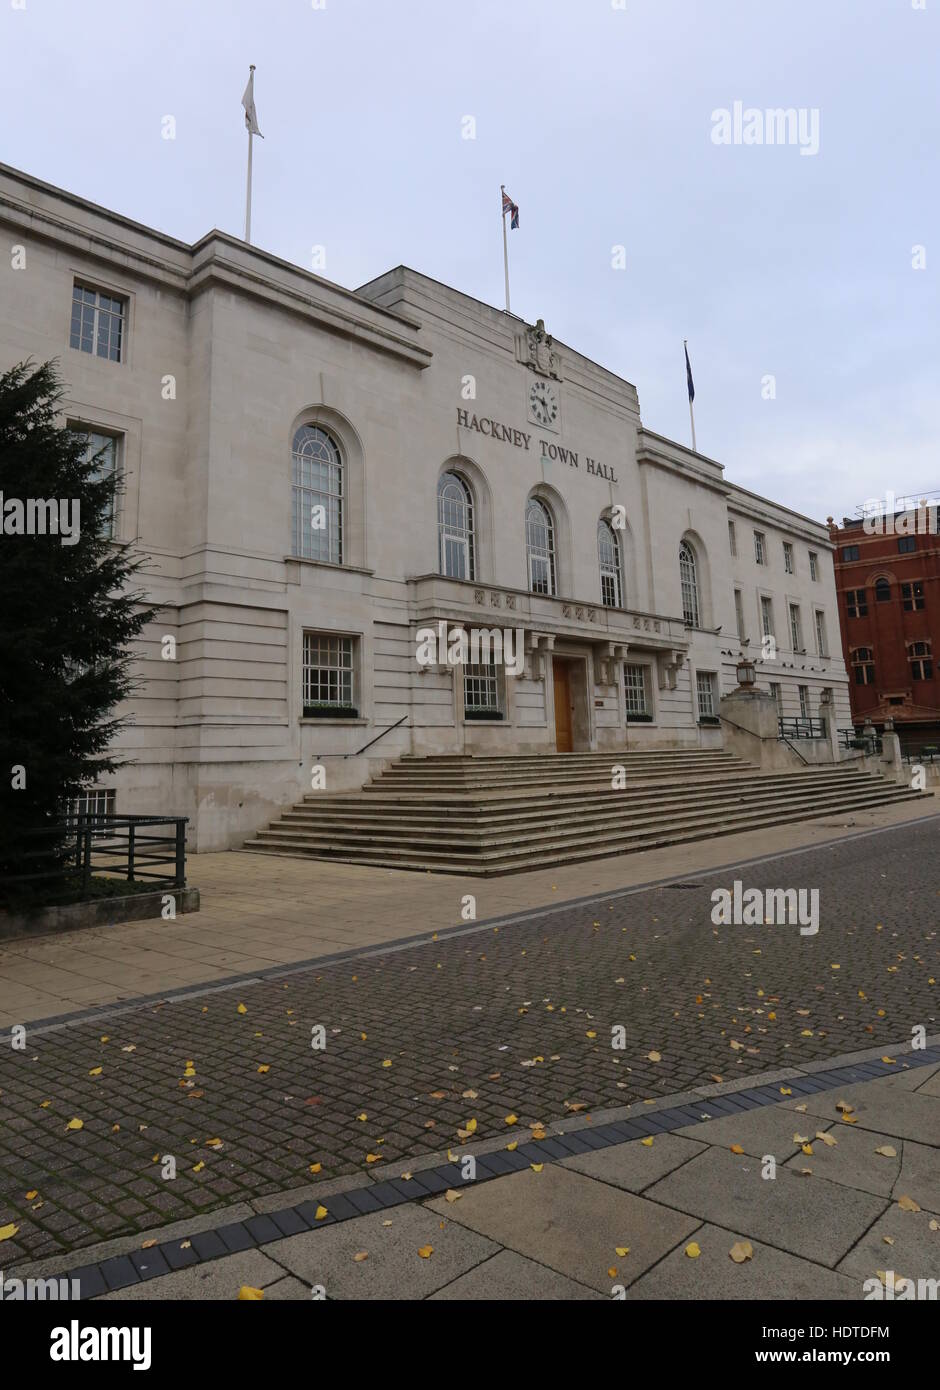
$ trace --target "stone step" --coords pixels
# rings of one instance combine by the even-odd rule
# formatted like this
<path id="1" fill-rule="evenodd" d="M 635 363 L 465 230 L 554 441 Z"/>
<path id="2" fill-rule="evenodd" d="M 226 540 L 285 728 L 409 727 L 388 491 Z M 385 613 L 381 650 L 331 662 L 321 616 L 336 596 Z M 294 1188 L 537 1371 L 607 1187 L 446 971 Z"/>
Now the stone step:
<path id="1" fill-rule="evenodd" d="M 781 814 L 779 808 L 762 815 L 727 819 L 716 824 L 713 818 L 706 824 L 690 828 L 683 832 L 650 830 L 643 837 L 623 844 L 607 843 L 560 854 L 528 851 L 510 860 L 505 856 L 480 856 L 470 862 L 443 858 L 431 860 L 403 849 L 394 860 L 386 855 L 300 848 L 290 843 L 249 841 L 244 847 L 248 851 L 280 854 L 293 857 L 355 863 L 363 867 L 391 867 L 418 872 L 434 871 L 440 873 L 479 877 L 493 876 L 609 857 L 619 854 L 689 842 L 735 833 L 743 829 L 755 829 L 825 816 L 833 812 L 833 807 L 816 805 L 809 808 L 792 809 Z M 926 799 L 927 794 L 914 792 L 903 788 L 892 788 L 894 794 L 886 799 L 891 802 Z M 847 811 L 885 804 L 884 797 L 856 806 L 841 805 L 837 809 Z"/>
<path id="2" fill-rule="evenodd" d="M 571 815 L 616 818 L 622 823 L 645 813 L 689 803 L 688 788 L 678 788 L 668 795 L 617 792 L 609 789 L 575 798 L 561 797 L 562 804 L 547 805 L 543 798 L 508 806 L 487 804 L 485 820 L 491 826 L 517 825 L 568 820 Z M 392 804 L 353 798 L 329 803 L 309 800 L 283 814 L 279 822 L 340 825 L 350 823 L 372 826 L 395 825 L 403 832 L 423 825 L 439 829 L 442 821 L 477 819 L 477 805 L 466 806 L 451 802 L 436 806 L 397 800 Z M 776 799 L 780 805 L 807 794 L 806 785 L 768 789 L 757 782 L 732 791 L 722 788 L 696 794 L 693 805 L 718 809 L 730 805 L 745 805 Z M 848 782 L 837 777 L 812 785 L 815 797 L 827 793 L 856 796 L 865 788 L 882 788 L 878 779 L 861 776 Z"/>
<path id="3" fill-rule="evenodd" d="M 533 784 L 530 792 L 525 787 L 503 789 L 481 788 L 445 789 L 445 796 L 440 789 L 391 787 L 374 782 L 360 791 L 307 793 L 299 805 L 343 809 L 355 805 L 370 809 L 388 809 L 412 805 L 424 809 L 441 808 L 443 813 L 466 814 L 476 806 L 506 810 L 544 804 L 546 798 L 559 799 L 572 804 L 606 794 L 623 795 L 611 788 L 609 775 L 594 782 L 582 780 L 557 785 Z M 878 779 L 875 774 L 863 773 L 854 768 L 832 769 L 823 767 L 818 770 L 805 770 L 763 775 L 754 771 L 697 779 L 694 789 L 696 795 L 703 795 L 715 791 L 735 792 L 740 789 L 778 787 L 784 789 L 803 784 L 823 787 L 832 778 L 842 785 L 846 779 Z M 687 777 L 664 779 L 644 779 L 625 787 L 631 799 L 648 794 L 666 796 L 679 792 L 689 795 L 690 785 Z"/>
<path id="4" fill-rule="evenodd" d="M 421 848 L 422 853 L 441 855 L 446 844 L 453 850 L 474 854 L 488 850 L 549 842 L 554 850 L 589 838 L 595 843 L 599 834 L 608 839 L 641 836 L 651 829 L 674 829 L 705 821 L 714 823 L 712 809 L 695 806 L 679 814 L 667 813 L 638 822 L 621 816 L 601 817 L 597 824 L 582 816 L 576 824 L 559 829 L 556 823 L 541 825 L 524 822 L 514 826 L 497 828 L 487 825 L 472 827 L 431 825 L 407 837 L 407 849 Z M 330 824 L 319 826 L 296 825 L 282 822 L 259 834 L 258 839 L 298 839 L 310 844 L 365 844 L 397 853 L 403 851 L 404 831 L 392 822 L 383 827 L 357 826 L 343 827 Z M 727 808 L 722 820 L 763 814 L 767 811 L 820 808 L 838 810 L 847 808 L 844 798 L 836 794 L 784 803 L 767 800 L 738 808 Z M 852 800 L 852 807 L 875 800 L 881 803 L 900 799 L 904 793 L 893 788 L 864 792 Z"/>

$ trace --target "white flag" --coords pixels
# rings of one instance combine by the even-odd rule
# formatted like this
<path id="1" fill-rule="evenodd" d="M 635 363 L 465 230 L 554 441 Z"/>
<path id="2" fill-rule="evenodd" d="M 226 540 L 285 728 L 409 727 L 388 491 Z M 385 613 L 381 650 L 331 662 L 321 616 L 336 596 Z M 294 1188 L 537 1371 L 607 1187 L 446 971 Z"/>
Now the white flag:
<path id="1" fill-rule="evenodd" d="M 254 70 L 252 68 L 242 100 L 242 104 L 245 111 L 245 120 L 246 128 L 253 134 L 261 136 L 253 94 Z"/>

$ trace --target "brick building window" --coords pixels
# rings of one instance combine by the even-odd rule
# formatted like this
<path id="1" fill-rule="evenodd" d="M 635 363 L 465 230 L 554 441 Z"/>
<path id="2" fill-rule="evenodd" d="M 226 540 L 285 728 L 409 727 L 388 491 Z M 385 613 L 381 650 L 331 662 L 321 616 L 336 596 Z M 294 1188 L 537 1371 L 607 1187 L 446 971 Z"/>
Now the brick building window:
<path id="1" fill-rule="evenodd" d="M 861 647 L 852 650 L 850 654 L 854 675 L 856 685 L 872 685 L 875 681 L 875 668 L 872 649 L 865 647 Z"/>
<path id="2" fill-rule="evenodd" d="M 867 595 L 864 589 L 848 590 L 846 593 L 847 613 L 849 617 L 857 617 L 866 616 L 868 612 Z"/>
<path id="3" fill-rule="evenodd" d="M 908 653 L 912 680 L 928 680 L 933 678 L 933 670 L 931 656 L 931 643 L 927 641 L 917 641 L 909 644 L 909 649 Z"/>
<path id="4" fill-rule="evenodd" d="M 850 545 L 842 548 L 842 557 L 844 561 L 849 562 L 857 561 L 859 558 L 859 547 L 855 545 Z"/>
<path id="5" fill-rule="evenodd" d="M 889 602 L 891 599 L 891 588 L 890 583 L 886 578 L 881 578 L 875 581 L 875 598 L 877 603 Z"/>
<path id="6" fill-rule="evenodd" d="M 898 539 L 898 552 L 902 554 L 912 553 L 916 551 L 916 537 L 912 536 L 903 536 Z"/>
<path id="7" fill-rule="evenodd" d="M 903 609 L 907 611 L 915 611 L 924 609 L 925 603 L 924 585 L 922 581 L 913 581 L 909 583 L 905 583 L 901 585 Z"/>

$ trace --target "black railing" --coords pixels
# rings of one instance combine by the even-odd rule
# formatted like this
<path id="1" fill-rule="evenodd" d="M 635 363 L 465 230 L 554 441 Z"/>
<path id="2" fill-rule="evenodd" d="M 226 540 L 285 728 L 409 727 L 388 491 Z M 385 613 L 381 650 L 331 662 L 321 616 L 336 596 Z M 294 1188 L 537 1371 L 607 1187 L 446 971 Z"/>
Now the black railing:
<path id="1" fill-rule="evenodd" d="M 880 754 L 883 748 L 881 735 L 874 731 L 869 733 L 853 728 L 840 728 L 838 732 L 840 744 L 848 750 L 859 751 L 869 755 Z"/>
<path id="2" fill-rule="evenodd" d="M 104 879 L 116 885 L 121 879 L 132 884 L 138 893 L 144 883 L 149 887 L 183 889 L 186 884 L 185 834 L 188 818 L 79 812 L 65 816 L 61 822 L 30 835 L 36 846 L 21 857 L 35 866 L 35 870 L 5 877 L 5 885 L 26 889 L 50 902 L 57 900 L 81 901 L 91 896 L 91 878 Z M 41 892 L 44 883 L 49 891 Z"/>
<path id="3" fill-rule="evenodd" d="M 778 722 L 778 737 L 783 738 L 789 738 L 823 740 L 827 738 L 827 721 L 823 718 L 799 717 L 779 717 Z"/>

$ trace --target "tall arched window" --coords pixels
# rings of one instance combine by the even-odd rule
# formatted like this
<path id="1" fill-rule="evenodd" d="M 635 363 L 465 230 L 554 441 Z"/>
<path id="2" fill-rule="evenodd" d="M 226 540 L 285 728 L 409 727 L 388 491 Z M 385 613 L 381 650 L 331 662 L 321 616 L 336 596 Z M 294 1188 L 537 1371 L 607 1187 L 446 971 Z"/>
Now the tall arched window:
<path id="1" fill-rule="evenodd" d="M 692 547 L 685 541 L 681 541 L 679 551 L 679 563 L 683 617 L 686 624 L 693 627 L 700 627 L 700 608 L 696 561 Z"/>
<path id="2" fill-rule="evenodd" d="M 344 467 L 339 447 L 331 436 L 317 426 L 303 424 L 295 434 L 292 447 L 292 554 L 299 557 L 342 564 L 344 544 Z"/>
<path id="3" fill-rule="evenodd" d="M 439 572 L 448 577 L 471 581 L 476 577 L 473 502 L 470 488 L 462 477 L 454 472 L 446 472 L 441 476 L 438 487 L 439 549 Z"/>
<path id="4" fill-rule="evenodd" d="M 598 524 L 597 536 L 602 602 L 604 606 L 622 608 L 622 572 L 620 544 L 616 533 L 608 521 L 602 517 Z"/>
<path id="5" fill-rule="evenodd" d="M 874 589 L 876 602 L 890 602 L 891 598 L 891 588 L 890 581 L 884 577 L 880 577 L 875 580 Z"/>
<path id="6" fill-rule="evenodd" d="M 553 519 L 547 506 L 537 498 L 531 498 L 526 507 L 526 539 L 529 586 L 532 593 L 552 595 L 556 593 L 555 541 Z"/>

